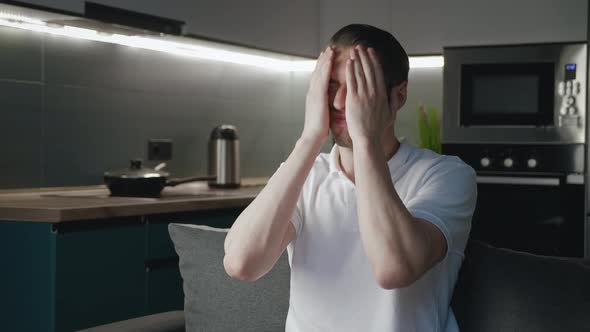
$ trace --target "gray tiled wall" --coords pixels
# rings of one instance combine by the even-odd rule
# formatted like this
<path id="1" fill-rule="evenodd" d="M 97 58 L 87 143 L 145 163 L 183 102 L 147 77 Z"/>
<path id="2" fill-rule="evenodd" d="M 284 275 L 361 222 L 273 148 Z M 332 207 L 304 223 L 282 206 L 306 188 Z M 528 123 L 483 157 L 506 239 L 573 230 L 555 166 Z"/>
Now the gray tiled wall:
<path id="1" fill-rule="evenodd" d="M 146 147 L 148 138 L 169 138 L 173 140 L 173 160 L 169 162 L 169 170 L 175 176 L 206 174 L 208 136 L 213 126 L 223 123 L 235 124 L 239 129 L 243 176 L 269 176 L 288 155 L 303 123 L 303 104 L 309 74 L 294 74 L 197 59 L 109 44 L 34 33 L 2 26 L 0 30 L 0 110 L 2 117 L 0 136 L 4 153 L 0 159 L 0 188 L 42 187 L 101 184 L 103 171 L 127 167 L 130 158 L 140 157 L 146 159 Z M 147 162 L 152 167 L 156 162 Z"/>
<path id="2" fill-rule="evenodd" d="M 303 127 L 305 95 L 308 87 L 309 73 L 285 73 L 238 65 L 203 60 L 109 44 L 35 33 L 0 26 L 0 112 L 2 116 L 0 135 L 4 152 L 0 158 L 0 188 L 45 187 L 101 184 L 103 171 L 128 167 L 129 159 L 138 157 L 146 159 L 148 138 L 168 138 L 173 140 L 173 157 L 168 169 L 175 177 L 206 174 L 208 136 L 215 124 L 228 123 L 238 126 L 241 146 L 242 173 L 244 177 L 270 176 L 288 155 Z M 432 74 L 417 74 L 416 80 L 428 86 L 428 91 L 409 95 L 439 103 L 441 70 Z M 415 106 L 408 106 L 398 121 L 402 125 L 397 134 L 415 138 Z M 324 152 L 330 149 L 329 140 L 324 147 Z M 408 105 L 416 101 L 411 96 Z M 151 167 L 157 162 L 146 162 Z"/>
<path id="3" fill-rule="evenodd" d="M 42 86 L 38 83 L 24 83 L 0 81 L 0 113 L 2 117 L 0 121 L 0 138 L 2 146 L 2 155 L 0 156 L 1 186 L 9 188 L 26 187 L 35 187 L 40 185 L 43 173 L 41 160 L 42 122 Z"/>

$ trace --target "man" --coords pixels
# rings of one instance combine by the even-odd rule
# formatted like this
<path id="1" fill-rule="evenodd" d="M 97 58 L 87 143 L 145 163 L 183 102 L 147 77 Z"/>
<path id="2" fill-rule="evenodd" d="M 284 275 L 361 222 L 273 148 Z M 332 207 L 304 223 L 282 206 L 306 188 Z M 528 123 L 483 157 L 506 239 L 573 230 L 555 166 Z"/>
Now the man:
<path id="1" fill-rule="evenodd" d="M 270 270 L 287 247 L 291 266 L 291 296 L 286 331 L 458 331 L 449 305 L 467 240 L 476 199 L 475 172 L 458 159 L 415 148 L 394 137 L 395 113 L 404 105 L 407 93 L 408 57 L 398 41 L 389 33 L 367 25 L 349 25 L 337 32 L 319 57 L 311 79 L 306 101 L 304 129 L 292 152 L 258 196 L 241 214 L 226 237 L 224 265 L 228 274 L 234 278 L 250 281 L 258 279 Z M 330 130 L 336 143 L 330 154 L 318 154 L 323 141 L 328 137 Z"/>

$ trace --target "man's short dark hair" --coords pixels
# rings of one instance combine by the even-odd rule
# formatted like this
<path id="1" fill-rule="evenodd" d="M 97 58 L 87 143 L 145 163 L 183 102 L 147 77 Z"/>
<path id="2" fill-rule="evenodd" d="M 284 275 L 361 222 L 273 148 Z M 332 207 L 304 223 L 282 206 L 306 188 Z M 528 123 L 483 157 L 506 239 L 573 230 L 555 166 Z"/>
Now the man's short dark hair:
<path id="1" fill-rule="evenodd" d="M 389 96 L 392 87 L 408 80 L 409 62 L 407 54 L 399 42 L 391 33 L 366 24 L 351 24 L 342 28 L 334 34 L 330 40 L 329 45 L 335 47 L 353 47 L 360 44 L 366 47 L 370 47 L 374 49 L 383 69 L 386 88 Z"/>

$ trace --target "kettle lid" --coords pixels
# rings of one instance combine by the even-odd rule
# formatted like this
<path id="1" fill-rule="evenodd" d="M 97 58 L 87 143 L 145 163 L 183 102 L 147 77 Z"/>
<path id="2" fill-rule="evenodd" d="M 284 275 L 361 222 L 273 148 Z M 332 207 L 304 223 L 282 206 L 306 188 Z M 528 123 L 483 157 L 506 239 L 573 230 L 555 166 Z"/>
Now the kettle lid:
<path id="1" fill-rule="evenodd" d="M 214 128 L 211 133 L 210 138 L 212 140 L 218 139 L 231 140 L 238 140 L 237 129 L 235 126 L 226 124 L 222 124 Z"/>

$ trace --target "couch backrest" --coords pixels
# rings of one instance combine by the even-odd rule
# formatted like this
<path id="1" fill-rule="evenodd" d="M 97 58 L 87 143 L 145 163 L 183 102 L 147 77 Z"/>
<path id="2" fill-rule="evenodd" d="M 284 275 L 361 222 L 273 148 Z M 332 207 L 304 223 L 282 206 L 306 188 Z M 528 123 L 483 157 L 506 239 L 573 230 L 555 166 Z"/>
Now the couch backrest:
<path id="1" fill-rule="evenodd" d="M 244 282 L 231 279 L 225 272 L 223 265 L 224 250 L 223 245 L 227 230 L 214 229 L 210 227 L 174 224 L 170 224 L 169 232 L 179 258 L 179 263 L 185 297 L 185 319 L 187 332 L 201 331 L 212 332 L 238 331 L 243 332 L 269 332 L 284 331 L 289 301 L 290 272 L 286 252 L 279 260 L 271 271 L 255 282 Z"/>
<path id="2" fill-rule="evenodd" d="M 453 296 L 452 307 L 462 332 L 493 332 L 516 331 L 522 332 L 567 331 L 590 331 L 590 266 L 582 263 L 553 257 L 539 256 L 505 249 L 495 248 L 478 241 L 470 240 L 467 247 L 466 255 Z"/>
<path id="3" fill-rule="evenodd" d="M 580 263 L 557 258 L 539 256 L 493 247 L 477 241 L 469 240 L 466 255 L 453 296 L 452 307 L 462 332 L 495 332 L 590 331 L 590 266 Z M 254 283 L 236 281 L 227 276 L 222 265 L 225 232 L 206 227 L 193 227 L 171 224 L 169 231 L 180 259 L 180 267 L 185 295 L 185 311 L 187 331 L 242 331 L 271 332 L 284 330 L 288 306 L 290 273 L 286 252 L 269 273 Z"/>

